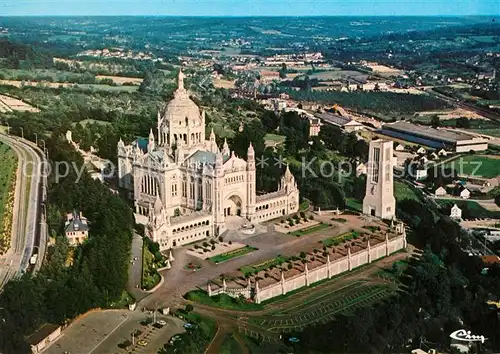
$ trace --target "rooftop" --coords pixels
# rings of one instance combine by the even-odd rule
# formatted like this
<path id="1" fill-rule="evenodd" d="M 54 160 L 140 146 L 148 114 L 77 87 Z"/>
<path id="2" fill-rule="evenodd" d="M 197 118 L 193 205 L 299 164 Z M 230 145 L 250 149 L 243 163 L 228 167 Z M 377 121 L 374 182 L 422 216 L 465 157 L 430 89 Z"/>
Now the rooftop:
<path id="1" fill-rule="evenodd" d="M 427 138 L 434 139 L 439 139 L 451 143 L 455 143 L 458 141 L 466 140 L 470 140 L 474 138 L 473 136 L 464 133 L 454 132 L 447 130 L 433 128 L 428 126 L 424 126 L 402 121 L 397 121 L 399 122 L 383 124 L 382 129 L 389 129 L 406 132 L 407 133 L 420 135 Z"/>
<path id="2" fill-rule="evenodd" d="M 357 122 L 351 118 L 349 117 L 344 117 L 336 114 L 330 113 L 324 112 L 326 113 L 315 113 L 315 116 L 321 120 L 322 120 L 328 123 L 339 126 L 344 126 L 348 124 L 357 124 L 361 125 L 361 123 Z"/>
<path id="3" fill-rule="evenodd" d="M 31 345 L 36 345 L 38 344 L 59 328 L 61 326 L 54 324 L 47 323 L 43 325 L 39 328 L 39 329 L 27 338 L 27 342 Z"/>

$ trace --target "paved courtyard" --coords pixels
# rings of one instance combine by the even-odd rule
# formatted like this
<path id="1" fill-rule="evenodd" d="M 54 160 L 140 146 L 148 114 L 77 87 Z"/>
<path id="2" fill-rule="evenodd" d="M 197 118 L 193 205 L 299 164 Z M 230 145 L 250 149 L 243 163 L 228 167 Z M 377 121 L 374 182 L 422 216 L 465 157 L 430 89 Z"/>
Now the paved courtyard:
<path id="1" fill-rule="evenodd" d="M 340 217 L 348 219 L 346 223 L 334 223 L 334 227 L 298 237 L 276 232 L 268 232 L 249 237 L 239 242 L 252 246 L 259 249 L 243 256 L 216 265 L 211 262 L 188 255 L 185 248 L 174 249 L 175 260 L 172 265 L 172 269 L 161 271 L 162 275 L 165 279 L 164 283 L 158 290 L 139 301 L 139 307 L 153 308 L 157 302 L 161 306 L 180 306 L 184 294 L 196 288 L 205 289 L 207 282 L 223 274 L 228 274 L 236 271 L 243 266 L 261 262 L 275 257 L 279 254 L 284 255 L 296 255 L 303 250 L 310 250 L 321 245 L 317 244 L 323 239 L 344 233 L 354 229 L 361 229 L 363 226 L 373 224 L 370 219 L 349 215 L 341 215 Z M 200 264 L 202 268 L 195 272 L 184 270 L 184 266 L 190 262 Z M 317 220 L 332 223 L 331 219 L 336 216 L 330 213 L 315 217 Z"/>
<path id="2" fill-rule="evenodd" d="M 168 324 L 159 329 L 152 326 L 144 326 L 140 322 L 154 315 L 139 311 L 117 310 L 110 310 L 90 313 L 76 321 L 63 331 L 61 337 L 44 352 L 46 354 L 63 354 L 66 352 L 73 354 L 123 354 L 128 353 L 117 346 L 127 340 L 132 341 L 132 333 L 139 329 L 143 333 L 144 339 L 149 343 L 144 347 L 135 346 L 134 353 L 155 354 L 173 335 L 184 332 L 183 321 L 170 316 L 157 315 L 157 319 L 164 319 Z"/>

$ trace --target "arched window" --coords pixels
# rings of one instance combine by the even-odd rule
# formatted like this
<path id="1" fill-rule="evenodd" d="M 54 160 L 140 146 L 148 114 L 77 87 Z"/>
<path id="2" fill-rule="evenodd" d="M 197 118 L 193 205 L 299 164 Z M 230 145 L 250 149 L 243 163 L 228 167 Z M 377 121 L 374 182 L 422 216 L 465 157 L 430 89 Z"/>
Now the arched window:
<path id="1" fill-rule="evenodd" d="M 188 117 L 185 117 L 185 126 L 187 127 L 189 123 Z"/>

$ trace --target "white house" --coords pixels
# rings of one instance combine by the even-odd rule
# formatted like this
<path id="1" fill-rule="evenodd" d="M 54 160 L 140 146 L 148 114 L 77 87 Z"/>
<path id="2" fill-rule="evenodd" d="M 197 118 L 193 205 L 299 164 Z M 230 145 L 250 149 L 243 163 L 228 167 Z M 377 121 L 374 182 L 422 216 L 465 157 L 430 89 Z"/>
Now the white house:
<path id="1" fill-rule="evenodd" d="M 356 167 L 356 176 L 359 177 L 361 175 L 366 175 L 367 171 L 366 165 L 362 163 L 359 163 Z"/>
<path id="2" fill-rule="evenodd" d="M 429 160 L 426 156 L 422 156 L 419 160 L 421 163 L 426 164 Z"/>
<path id="3" fill-rule="evenodd" d="M 434 160 L 439 158 L 438 154 L 437 154 L 434 152 L 433 152 L 429 155 L 429 159 L 430 158 Z"/>
<path id="4" fill-rule="evenodd" d="M 466 188 L 461 191 L 460 196 L 463 199 L 469 199 L 470 197 L 470 191 Z"/>
<path id="5" fill-rule="evenodd" d="M 440 156 L 445 157 L 449 154 L 448 153 L 446 150 L 442 149 L 440 150 L 439 150 L 437 154 Z"/>
<path id="6" fill-rule="evenodd" d="M 427 152 L 425 148 L 421 147 L 417 150 L 418 155 L 419 154 L 426 154 L 426 152 Z"/>
<path id="7" fill-rule="evenodd" d="M 441 186 L 437 188 L 434 193 L 436 197 L 441 197 L 446 196 L 447 192 L 445 188 Z"/>
<path id="8" fill-rule="evenodd" d="M 461 219 L 462 215 L 462 211 L 455 203 L 451 209 L 450 216 L 450 217 L 456 219 Z"/>
<path id="9" fill-rule="evenodd" d="M 419 180 L 427 178 L 428 174 L 427 168 L 424 166 L 419 166 L 415 171 L 415 179 L 418 180 Z"/>
<path id="10" fill-rule="evenodd" d="M 401 144 L 398 144 L 395 149 L 397 151 L 403 151 L 405 150 L 405 146 Z"/>

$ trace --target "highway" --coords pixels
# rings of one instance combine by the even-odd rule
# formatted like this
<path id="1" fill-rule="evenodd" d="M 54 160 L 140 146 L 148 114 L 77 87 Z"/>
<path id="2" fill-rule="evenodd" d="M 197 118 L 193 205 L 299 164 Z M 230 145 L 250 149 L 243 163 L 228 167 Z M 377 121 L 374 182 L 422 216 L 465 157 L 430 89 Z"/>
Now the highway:
<path id="1" fill-rule="evenodd" d="M 4 255 L 0 256 L 0 289 L 11 279 L 22 274 L 28 270 L 31 256 L 39 252 L 37 263 L 33 268 L 34 272 L 39 269 L 44 257 L 47 237 L 47 228 L 45 224 L 45 216 L 41 209 L 42 199 L 45 195 L 46 178 L 42 178 L 42 168 L 45 168 L 45 157 L 41 150 L 34 144 L 21 138 L 0 134 L 0 141 L 10 146 L 18 157 L 18 168 L 17 168 L 12 226 L 11 247 Z"/>

